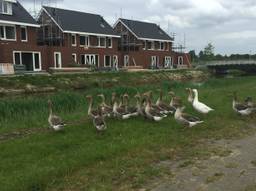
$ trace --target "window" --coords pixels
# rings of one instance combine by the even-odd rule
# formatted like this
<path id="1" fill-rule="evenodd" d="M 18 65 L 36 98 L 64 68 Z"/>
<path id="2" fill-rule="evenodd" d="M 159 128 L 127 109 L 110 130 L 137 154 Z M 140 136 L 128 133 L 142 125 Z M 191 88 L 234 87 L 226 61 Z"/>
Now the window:
<path id="1" fill-rule="evenodd" d="M 76 53 L 73 53 L 72 56 L 73 61 L 76 62 L 77 62 L 77 57 Z"/>
<path id="2" fill-rule="evenodd" d="M 71 40 L 72 46 L 76 46 L 77 45 L 76 34 L 72 34 L 71 36 Z"/>
<path id="3" fill-rule="evenodd" d="M 143 50 L 146 50 L 147 45 L 147 41 L 145 41 L 141 42 L 143 43 Z"/>
<path id="4" fill-rule="evenodd" d="M 94 54 L 84 54 L 86 55 L 81 55 L 81 64 L 90 66 L 95 65 L 93 66 L 98 66 L 99 58 L 99 56 Z"/>
<path id="5" fill-rule="evenodd" d="M 165 43 L 164 42 L 160 42 L 160 46 L 159 49 L 161 50 L 165 50 Z"/>
<path id="6" fill-rule="evenodd" d="M 16 28 L 13 26 L 0 26 L 0 39 L 3 40 L 16 40 Z"/>
<path id="7" fill-rule="evenodd" d="M 0 3 L 0 13 L 5 14 L 12 15 L 12 3 L 11 2 L 3 1 L 1 0 Z"/>
<path id="8" fill-rule="evenodd" d="M 5 37 L 4 26 L 0 26 L 0 39 L 4 39 Z"/>
<path id="9" fill-rule="evenodd" d="M 27 28 L 25 27 L 21 27 L 21 41 L 27 41 Z"/>
<path id="10" fill-rule="evenodd" d="M 112 38 L 107 38 L 107 46 L 108 48 L 112 48 Z"/>
<path id="11" fill-rule="evenodd" d="M 164 67 L 170 69 L 168 68 L 173 68 L 173 66 L 172 57 L 168 56 L 166 56 L 165 59 L 164 63 Z"/>
<path id="12" fill-rule="evenodd" d="M 178 65 L 183 65 L 183 58 L 184 57 L 180 56 L 178 58 Z"/>
<path id="13" fill-rule="evenodd" d="M 111 56 L 105 55 L 104 60 L 104 67 L 111 67 Z"/>
<path id="14" fill-rule="evenodd" d="M 98 47 L 106 47 L 106 38 L 104 37 L 98 37 Z"/>
<path id="15" fill-rule="evenodd" d="M 80 46 L 84 46 L 89 47 L 89 37 L 87 36 L 80 36 Z"/>
<path id="16" fill-rule="evenodd" d="M 150 50 L 154 50 L 154 42 L 152 41 L 148 41 L 147 46 L 149 51 Z"/>

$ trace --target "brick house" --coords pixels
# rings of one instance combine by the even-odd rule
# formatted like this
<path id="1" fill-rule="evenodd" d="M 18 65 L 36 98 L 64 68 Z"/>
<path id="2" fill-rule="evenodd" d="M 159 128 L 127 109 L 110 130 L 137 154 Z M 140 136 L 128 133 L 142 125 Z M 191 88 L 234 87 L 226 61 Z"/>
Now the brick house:
<path id="1" fill-rule="evenodd" d="M 121 53 L 122 61 L 124 67 L 130 67 L 139 66 L 143 68 L 174 68 L 190 67 L 190 59 L 187 54 L 174 52 L 172 48 L 173 43 L 174 39 L 172 38 L 163 30 L 157 24 L 131 20 L 123 19 L 119 19 L 114 26 L 114 29 L 121 37 L 119 41 L 118 48 Z"/>
<path id="2" fill-rule="evenodd" d="M 27 71 L 42 71 L 41 48 L 37 46 L 37 29 L 40 27 L 27 11 L 23 8 L 21 4 L 15 0 L 2 0 L 0 3 L 0 74 L 10 74 L 14 73 L 15 67 L 22 68 Z"/>
<path id="3" fill-rule="evenodd" d="M 85 66 L 90 66 L 99 68 L 106 67 L 118 67 L 119 61 L 119 53 L 117 50 L 119 35 L 116 34 L 111 26 L 106 22 L 102 16 L 98 15 L 81 12 L 49 7 L 44 6 L 41 11 L 38 21 L 40 23 L 41 27 L 38 34 L 38 45 L 45 47 L 48 59 L 47 64 L 47 68 L 61 69 L 66 67 Z"/>

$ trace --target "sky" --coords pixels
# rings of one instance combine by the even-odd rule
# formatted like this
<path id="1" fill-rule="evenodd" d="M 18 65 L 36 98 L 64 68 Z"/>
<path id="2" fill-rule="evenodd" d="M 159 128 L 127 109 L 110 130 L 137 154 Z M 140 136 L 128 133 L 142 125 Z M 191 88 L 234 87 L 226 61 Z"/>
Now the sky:
<path id="1" fill-rule="evenodd" d="M 210 42 L 214 45 L 216 54 L 226 54 L 247 53 L 256 54 L 256 0 L 130 0 L 124 1 L 116 0 L 32 0 L 20 0 L 24 7 L 32 13 L 34 9 L 34 1 L 36 6 L 36 10 L 40 9 L 41 4 L 62 8 L 81 11 L 98 14 L 102 15 L 112 26 L 119 17 L 157 23 L 169 34 L 175 34 L 175 44 L 185 44 L 187 51 L 191 50 L 200 51 Z"/>

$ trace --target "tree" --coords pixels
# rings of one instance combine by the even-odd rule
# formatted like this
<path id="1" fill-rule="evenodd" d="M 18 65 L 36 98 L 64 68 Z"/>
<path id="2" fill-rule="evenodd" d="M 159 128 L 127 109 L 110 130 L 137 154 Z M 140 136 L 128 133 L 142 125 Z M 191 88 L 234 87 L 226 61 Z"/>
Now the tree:
<path id="1" fill-rule="evenodd" d="M 194 62 L 196 61 L 198 57 L 197 56 L 195 50 L 191 50 L 190 52 L 189 50 L 189 54 L 191 58 L 191 61 Z"/>
<path id="2" fill-rule="evenodd" d="M 213 60 L 214 58 L 214 51 L 215 47 L 211 44 L 213 43 L 208 43 L 206 47 L 205 47 L 203 52 L 204 54 L 204 59 L 207 60 Z"/>

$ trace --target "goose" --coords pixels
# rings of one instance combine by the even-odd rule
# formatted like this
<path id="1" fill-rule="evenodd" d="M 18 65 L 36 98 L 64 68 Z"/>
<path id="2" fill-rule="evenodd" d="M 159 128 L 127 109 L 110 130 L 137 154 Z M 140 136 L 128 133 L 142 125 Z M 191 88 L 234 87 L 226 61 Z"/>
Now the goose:
<path id="1" fill-rule="evenodd" d="M 234 92 L 233 99 L 232 107 L 234 111 L 243 116 L 247 116 L 251 114 L 256 110 L 256 108 L 254 108 L 245 103 L 239 103 L 238 101 L 237 94 L 238 93 Z"/>
<path id="2" fill-rule="evenodd" d="M 161 121 L 165 116 L 166 118 L 166 116 L 162 114 L 157 110 L 152 107 L 151 99 L 148 96 L 147 99 L 147 103 L 145 109 L 145 111 L 147 118 L 155 121 Z"/>
<path id="3" fill-rule="evenodd" d="M 168 113 L 168 111 L 162 109 L 158 106 L 154 104 L 152 104 L 152 100 L 151 100 L 153 96 L 152 95 L 152 91 L 150 91 L 145 93 L 142 95 L 146 98 L 146 102 L 145 102 L 147 105 L 147 100 L 149 99 L 151 103 L 151 107 L 156 111 L 162 114 L 169 114 Z M 166 115 L 164 116 L 167 117 Z"/>
<path id="4" fill-rule="evenodd" d="M 65 125 L 66 125 L 59 116 L 53 114 L 53 112 L 52 108 L 53 104 L 52 104 L 51 100 L 48 100 L 49 113 L 48 122 L 51 128 L 55 131 L 59 131 L 63 130 Z"/>
<path id="5" fill-rule="evenodd" d="M 253 101 L 253 98 L 252 97 L 248 97 L 245 99 L 245 103 L 250 107 L 254 107 L 255 109 L 256 105 Z"/>
<path id="6" fill-rule="evenodd" d="M 192 105 L 194 98 L 193 97 L 193 93 L 191 88 L 186 88 L 186 89 L 188 93 L 188 99 L 187 99 L 189 103 L 191 103 Z"/>
<path id="7" fill-rule="evenodd" d="M 87 99 L 89 104 L 88 111 L 88 115 L 89 117 L 94 118 L 98 116 L 99 115 L 99 111 L 97 110 L 93 110 L 92 106 L 93 108 L 93 97 L 90 95 L 86 96 Z"/>
<path id="8" fill-rule="evenodd" d="M 170 106 L 176 109 L 175 110 L 174 112 L 175 112 L 177 107 L 180 106 L 181 102 L 181 98 L 174 95 L 176 94 L 172 91 L 168 92 L 168 93 L 171 97 Z"/>
<path id="9" fill-rule="evenodd" d="M 123 107 L 120 107 L 120 103 L 119 105 L 116 99 L 116 95 L 114 92 L 112 95 L 112 99 L 114 104 L 113 105 L 113 110 L 114 116 L 119 118 L 124 119 L 122 120 L 129 119 L 130 117 L 130 113 L 125 111 L 127 110 Z"/>
<path id="10" fill-rule="evenodd" d="M 134 97 L 136 98 L 136 104 L 137 110 L 139 114 L 140 115 L 145 118 L 147 118 L 145 111 L 145 105 L 143 104 L 144 102 L 144 100 L 141 100 L 141 96 L 138 92 Z"/>
<path id="11" fill-rule="evenodd" d="M 159 97 L 156 103 L 157 106 L 168 113 L 169 115 L 169 113 L 174 114 L 174 113 L 176 109 L 174 107 L 163 102 L 163 92 L 162 90 L 158 90 L 160 93 Z"/>
<path id="12" fill-rule="evenodd" d="M 105 121 L 104 116 L 102 112 L 102 110 L 99 106 L 98 111 L 98 115 L 93 118 L 93 124 L 97 131 L 97 132 L 101 132 L 107 129 L 107 126 Z"/>
<path id="13" fill-rule="evenodd" d="M 130 113 L 130 115 L 131 117 L 136 116 L 138 116 L 139 115 L 137 107 L 131 106 L 129 106 L 129 96 L 126 92 L 126 94 L 124 94 L 125 110 L 126 112 Z"/>
<path id="14" fill-rule="evenodd" d="M 112 115 L 113 109 L 114 108 L 106 104 L 106 102 L 105 95 L 103 94 L 99 94 L 98 97 L 100 97 L 102 99 L 101 108 L 103 115 L 107 117 L 111 117 Z"/>
<path id="15" fill-rule="evenodd" d="M 201 123 L 203 123 L 203 121 L 202 121 L 197 117 L 184 113 L 183 112 L 185 108 L 186 107 L 179 107 L 181 106 L 177 107 L 176 111 L 174 116 L 176 121 L 181 124 L 185 126 L 190 127 L 190 128 L 195 126 Z"/>
<path id="16" fill-rule="evenodd" d="M 200 113 L 204 114 L 208 114 L 210 112 L 214 110 L 198 100 L 198 93 L 197 89 L 193 89 L 194 97 L 193 104 L 192 104 L 194 109 Z"/>

